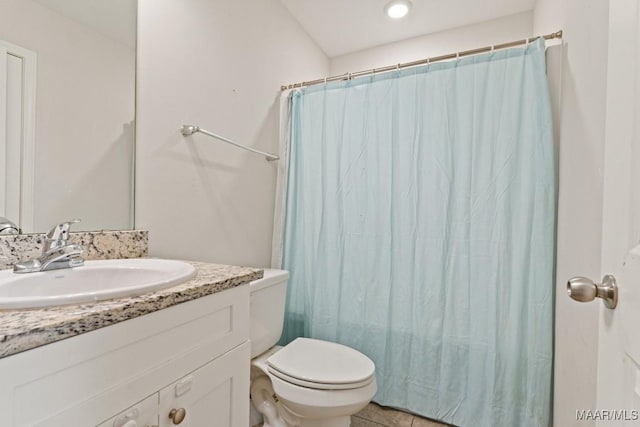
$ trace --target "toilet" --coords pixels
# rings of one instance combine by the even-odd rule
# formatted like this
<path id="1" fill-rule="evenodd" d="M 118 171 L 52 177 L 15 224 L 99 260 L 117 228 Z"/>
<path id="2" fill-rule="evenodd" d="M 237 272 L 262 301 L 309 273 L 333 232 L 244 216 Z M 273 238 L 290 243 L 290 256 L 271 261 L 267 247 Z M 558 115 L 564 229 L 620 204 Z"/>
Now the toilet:
<path id="1" fill-rule="evenodd" d="M 250 327 L 251 349 L 251 404 L 263 417 L 264 427 L 349 427 L 350 417 L 366 406 L 376 393 L 375 365 L 368 357 L 352 348 L 339 344 L 310 338 L 298 338 L 284 347 L 275 345 L 281 336 L 284 318 L 287 283 L 289 276 L 288 271 L 265 269 L 263 278 L 250 283 L 250 301 L 251 322 Z"/>

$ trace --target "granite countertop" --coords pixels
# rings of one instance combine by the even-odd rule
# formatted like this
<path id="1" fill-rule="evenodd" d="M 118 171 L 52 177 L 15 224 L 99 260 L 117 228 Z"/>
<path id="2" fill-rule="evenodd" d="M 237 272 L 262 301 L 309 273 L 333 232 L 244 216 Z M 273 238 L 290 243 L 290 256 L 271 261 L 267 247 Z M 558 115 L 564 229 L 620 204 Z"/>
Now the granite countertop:
<path id="1" fill-rule="evenodd" d="M 188 262 L 196 267 L 198 273 L 194 279 L 173 287 L 134 297 L 120 298 L 85 304 L 50 307 L 38 309 L 0 310 L 0 358 L 8 356 L 130 319 L 178 304 L 238 286 L 263 277 L 263 270 L 251 268 L 192 262 Z"/>

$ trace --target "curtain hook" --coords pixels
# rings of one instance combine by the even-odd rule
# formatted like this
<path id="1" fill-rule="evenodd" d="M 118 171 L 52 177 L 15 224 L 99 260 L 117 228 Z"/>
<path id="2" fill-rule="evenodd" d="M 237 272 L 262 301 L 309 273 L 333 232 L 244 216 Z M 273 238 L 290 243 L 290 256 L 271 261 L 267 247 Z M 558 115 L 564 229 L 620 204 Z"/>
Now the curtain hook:
<path id="1" fill-rule="evenodd" d="M 327 82 L 327 77 L 325 77 L 324 79 L 324 83 L 326 86 Z"/>
<path id="2" fill-rule="evenodd" d="M 459 52 L 456 52 L 456 60 L 459 60 Z"/>
<path id="3" fill-rule="evenodd" d="M 348 74 L 348 80 L 351 81 L 352 79 L 352 74 L 350 71 Z"/>
<path id="4" fill-rule="evenodd" d="M 492 45 L 491 48 L 491 53 L 494 53 L 495 49 L 495 45 Z"/>
<path id="5" fill-rule="evenodd" d="M 528 48 L 530 41 L 530 40 L 528 37 L 526 40 L 526 45 Z"/>

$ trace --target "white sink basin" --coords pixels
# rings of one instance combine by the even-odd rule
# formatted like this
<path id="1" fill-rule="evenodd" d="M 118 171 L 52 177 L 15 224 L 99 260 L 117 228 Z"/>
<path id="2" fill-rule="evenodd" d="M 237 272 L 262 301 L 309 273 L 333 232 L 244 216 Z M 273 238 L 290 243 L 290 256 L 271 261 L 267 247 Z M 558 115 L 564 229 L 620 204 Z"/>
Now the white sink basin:
<path id="1" fill-rule="evenodd" d="M 86 261 L 84 266 L 36 273 L 17 274 L 10 270 L 0 271 L 0 309 L 11 309 L 41 307 L 92 302 L 114 298 L 138 295 L 177 285 L 195 277 L 196 269 L 191 265 L 181 261 L 158 259 L 118 259 L 109 260 Z"/>

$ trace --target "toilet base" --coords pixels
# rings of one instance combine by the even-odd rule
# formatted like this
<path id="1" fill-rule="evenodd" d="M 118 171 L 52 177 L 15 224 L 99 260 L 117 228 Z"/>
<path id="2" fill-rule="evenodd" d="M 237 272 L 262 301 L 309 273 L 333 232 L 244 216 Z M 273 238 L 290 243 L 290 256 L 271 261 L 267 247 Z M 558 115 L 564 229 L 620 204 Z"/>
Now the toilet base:
<path id="1" fill-rule="evenodd" d="M 302 419 L 300 426 L 305 427 L 349 427 L 351 423 L 351 417 L 337 417 L 337 419 L 326 420 L 316 421 L 311 420 L 308 424 Z M 264 426 L 264 420 L 261 413 L 256 409 L 252 402 L 250 402 L 250 426 Z"/>
<path id="2" fill-rule="evenodd" d="M 350 427 L 351 423 L 351 418 L 349 415 L 324 418 L 305 418 L 293 413 L 279 402 L 275 395 L 270 381 L 268 377 L 264 375 L 255 375 L 252 380 L 251 389 L 251 398 L 250 403 L 252 411 L 255 411 L 263 416 L 263 427 Z"/>

